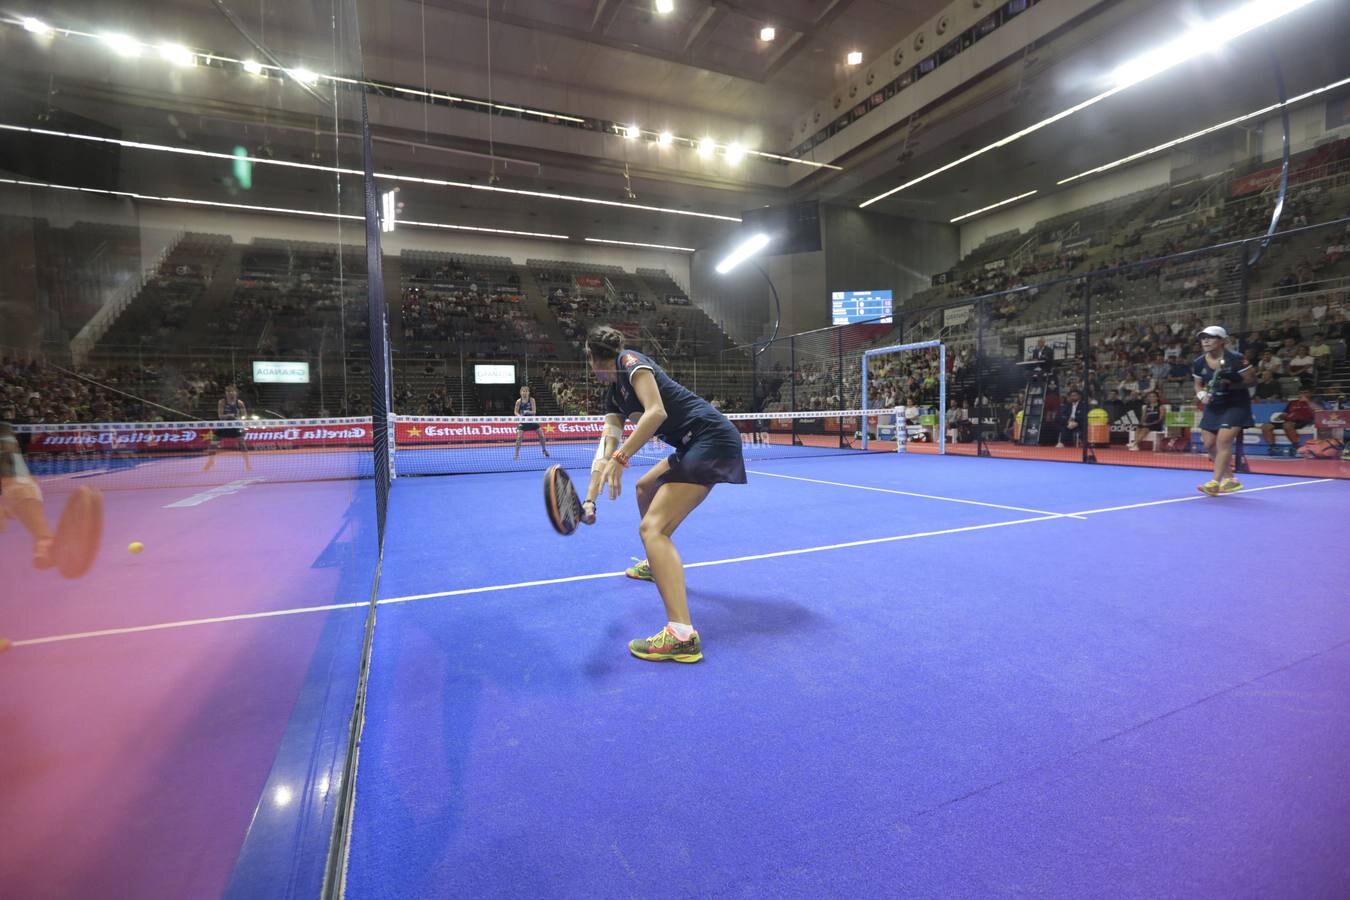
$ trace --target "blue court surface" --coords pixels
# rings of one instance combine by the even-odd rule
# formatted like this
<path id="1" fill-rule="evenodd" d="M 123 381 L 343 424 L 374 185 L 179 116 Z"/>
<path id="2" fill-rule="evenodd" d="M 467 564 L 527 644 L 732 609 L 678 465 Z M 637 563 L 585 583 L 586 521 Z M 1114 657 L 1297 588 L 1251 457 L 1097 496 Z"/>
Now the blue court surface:
<path id="1" fill-rule="evenodd" d="M 429 897 L 1216 896 L 1350 896 L 1350 633 L 1345 482 L 1249 476 L 1244 493 L 1213 499 L 1197 493 L 1194 471 L 881 454 L 753 463 L 748 486 L 719 486 L 676 534 L 706 659 L 695 666 L 634 660 L 625 641 L 657 632 L 665 619 L 655 586 L 622 577 L 631 556 L 641 556 L 631 472 L 619 502 L 602 501 L 599 524 L 562 539 L 544 522 L 539 472 L 398 479 L 393 491 L 361 751 L 347 887 L 349 897 Z"/>

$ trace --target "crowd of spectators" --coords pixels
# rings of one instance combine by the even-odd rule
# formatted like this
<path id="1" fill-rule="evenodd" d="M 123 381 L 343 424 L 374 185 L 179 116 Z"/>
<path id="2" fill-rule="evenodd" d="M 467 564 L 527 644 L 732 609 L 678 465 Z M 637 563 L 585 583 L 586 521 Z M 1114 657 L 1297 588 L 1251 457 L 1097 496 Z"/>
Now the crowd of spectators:
<path id="1" fill-rule="evenodd" d="M 69 369 L 13 359 L 0 359 L 0 420 L 18 424 L 52 424 L 78 422 L 102 422 L 169 421 L 214 417 L 216 400 L 223 395 L 223 386 L 235 380 L 231 374 L 201 361 L 182 368 L 149 363 L 142 366 L 96 367 Z"/>

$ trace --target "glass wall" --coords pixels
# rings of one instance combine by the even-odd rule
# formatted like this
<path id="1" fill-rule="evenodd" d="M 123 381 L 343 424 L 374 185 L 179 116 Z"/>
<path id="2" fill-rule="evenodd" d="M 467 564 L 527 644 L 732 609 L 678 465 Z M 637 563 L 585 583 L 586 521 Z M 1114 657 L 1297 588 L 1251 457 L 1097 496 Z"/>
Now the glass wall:
<path id="1" fill-rule="evenodd" d="M 359 72 L 360 46 L 347 4 L 102 6 L 49 3 L 0 22 L 0 242 L 0 399 L 3 529 L 0 533 L 0 676 L 11 688 L 0 702 L 1 876 L 12 896 L 134 896 L 308 895 L 320 889 L 343 770 L 378 544 L 370 451 L 368 336 L 363 188 L 361 166 L 359 96 L 326 76 Z"/>

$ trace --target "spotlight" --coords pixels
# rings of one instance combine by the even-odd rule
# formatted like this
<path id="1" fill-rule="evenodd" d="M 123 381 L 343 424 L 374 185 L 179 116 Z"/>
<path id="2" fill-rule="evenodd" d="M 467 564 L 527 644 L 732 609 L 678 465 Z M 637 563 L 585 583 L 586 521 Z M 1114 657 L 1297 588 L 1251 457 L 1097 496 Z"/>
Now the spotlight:
<path id="1" fill-rule="evenodd" d="M 863 60 L 863 55 L 861 51 L 855 51 L 857 50 L 848 52 L 846 59 L 849 66 L 856 66 L 861 64 Z"/>
<path id="2" fill-rule="evenodd" d="M 184 46 L 179 44 L 163 43 L 158 48 L 161 56 L 166 60 L 177 65 L 186 66 L 194 65 L 196 57 L 194 53 Z"/>
<path id="3" fill-rule="evenodd" d="M 129 58 L 140 56 L 143 47 L 139 42 L 124 34 L 104 33 L 101 38 L 117 55 Z"/>
<path id="4" fill-rule="evenodd" d="M 727 146 L 725 153 L 728 163 L 732 165 L 736 165 L 740 163 L 745 155 L 745 150 L 739 142 L 733 142 Z"/>
<path id="5" fill-rule="evenodd" d="M 305 68 L 296 68 L 289 71 L 290 75 L 297 81 L 307 85 L 311 85 L 317 82 L 320 77 L 312 71 Z"/>
<path id="6" fill-rule="evenodd" d="M 32 17 L 26 17 L 22 19 L 22 24 L 25 30 L 35 34 L 44 36 L 49 34 L 53 31 L 49 26 L 37 19 Z"/>
<path id="7" fill-rule="evenodd" d="M 658 146 L 665 148 L 669 147 L 673 142 L 673 136 L 671 132 L 667 131 L 663 131 L 658 135 L 657 142 Z"/>
<path id="8" fill-rule="evenodd" d="M 698 143 L 698 154 L 703 157 L 710 157 L 714 154 L 716 147 L 714 140 L 710 137 L 705 137 Z"/>
<path id="9" fill-rule="evenodd" d="M 636 124 L 632 124 L 621 128 L 624 138 L 630 140 L 636 140 L 641 134 L 639 126 Z"/>
<path id="10" fill-rule="evenodd" d="M 762 42 L 771 42 L 775 40 L 776 35 L 776 31 L 774 27 L 766 26 L 761 29 L 759 36 Z"/>
<path id="11" fill-rule="evenodd" d="M 763 249 L 771 242 L 768 235 L 764 233 L 757 233 L 746 239 L 739 245 L 715 267 L 718 274 L 726 274 Z"/>
<path id="12" fill-rule="evenodd" d="M 261 64 L 255 60 L 250 59 L 243 62 L 243 69 L 248 73 L 252 75 L 261 75 L 263 71 L 263 68 Z"/>
<path id="13" fill-rule="evenodd" d="M 655 9 L 657 13 L 665 15 L 674 11 L 674 0 L 655 0 Z"/>

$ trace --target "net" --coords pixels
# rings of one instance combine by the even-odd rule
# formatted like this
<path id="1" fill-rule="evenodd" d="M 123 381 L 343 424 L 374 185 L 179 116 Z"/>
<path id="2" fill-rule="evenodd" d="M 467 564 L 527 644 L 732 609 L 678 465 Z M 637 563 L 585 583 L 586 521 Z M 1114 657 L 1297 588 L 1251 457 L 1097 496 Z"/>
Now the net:
<path id="1" fill-rule="evenodd" d="M 372 420 L 368 417 L 311 419 L 134 423 L 95 423 L 15 426 L 30 470 L 48 491 L 88 485 L 105 490 L 138 490 L 187 487 L 207 489 L 237 482 L 295 482 L 372 477 Z"/>
<path id="2" fill-rule="evenodd" d="M 570 469 L 589 469 L 605 422 L 602 416 L 517 418 L 513 417 L 437 417 L 395 416 L 397 476 L 432 475 L 541 470 L 557 462 Z M 746 462 L 864 453 L 860 439 L 865 422 L 874 437 L 879 426 L 892 419 L 891 411 L 834 410 L 784 413 L 738 413 L 726 415 L 740 433 Z M 668 457 L 673 449 L 659 440 L 651 440 L 632 459 L 633 465 L 648 466 Z M 867 452 L 895 451 L 894 441 L 871 441 Z M 539 430 L 518 430 L 521 423 L 537 425 Z M 518 455 L 515 439 L 522 437 Z"/>

